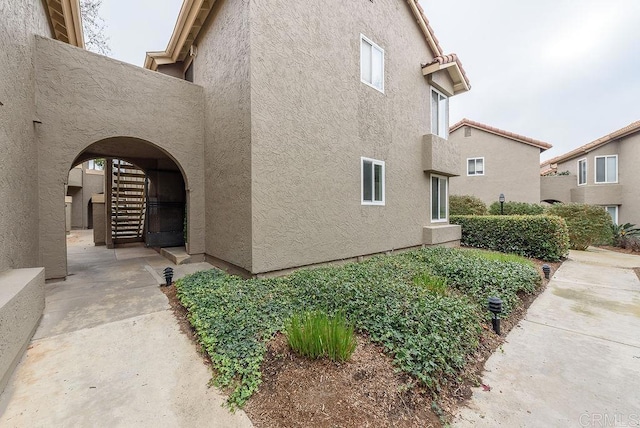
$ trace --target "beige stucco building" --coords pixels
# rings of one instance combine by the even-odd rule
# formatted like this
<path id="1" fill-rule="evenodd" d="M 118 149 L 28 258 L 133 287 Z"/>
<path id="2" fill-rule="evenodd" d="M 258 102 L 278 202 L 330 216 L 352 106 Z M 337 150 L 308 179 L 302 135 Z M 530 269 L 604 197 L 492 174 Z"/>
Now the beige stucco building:
<path id="1" fill-rule="evenodd" d="M 455 244 L 460 238 L 459 226 L 448 224 L 449 177 L 459 174 L 458 154 L 448 142 L 448 98 L 471 88 L 458 57 L 444 54 L 417 0 L 270 2 L 239 0 L 185 0 L 167 49 L 147 54 L 145 69 L 84 51 L 78 0 L 0 0 L 0 151 L 6 161 L 0 171 L 0 198 L 11 203 L 0 207 L 0 325 L 17 325 L 21 328 L 0 329 L 2 386 L 37 324 L 44 302 L 43 279 L 66 277 L 66 203 L 74 167 L 92 159 L 123 160 L 142 170 L 150 181 L 144 192 L 157 224 L 163 224 L 162 203 L 173 208 L 186 228 L 186 251 L 251 275 L 261 275 L 300 267 L 424 245 Z M 108 215 L 114 197 L 109 184 L 102 203 Z M 106 239 L 109 243 L 111 219 L 106 218 Z M 115 172 L 106 170 L 107 184 Z"/>
<path id="2" fill-rule="evenodd" d="M 93 206 L 92 195 L 97 194 L 104 193 L 105 183 L 104 168 L 92 160 L 77 165 L 68 172 L 66 197 L 71 197 L 70 204 L 69 223 L 68 228 L 73 229 L 93 229 Z"/>
<path id="3" fill-rule="evenodd" d="M 550 144 L 467 119 L 463 119 L 451 127 L 449 141 L 455 145 L 460 155 L 459 162 L 460 175 L 450 179 L 451 194 L 460 195 L 472 195 L 479 198 L 489 206 L 498 200 L 500 194 L 504 194 L 507 201 L 534 203 L 540 203 L 539 161 L 541 153 L 552 147 Z"/>
<path id="4" fill-rule="evenodd" d="M 541 163 L 541 199 L 550 203 L 561 202 L 585 203 L 604 206 L 616 224 L 630 223 L 640 224 L 640 199 L 637 188 L 640 184 L 640 173 L 636 164 L 640 156 L 640 120 L 562 155 Z"/>

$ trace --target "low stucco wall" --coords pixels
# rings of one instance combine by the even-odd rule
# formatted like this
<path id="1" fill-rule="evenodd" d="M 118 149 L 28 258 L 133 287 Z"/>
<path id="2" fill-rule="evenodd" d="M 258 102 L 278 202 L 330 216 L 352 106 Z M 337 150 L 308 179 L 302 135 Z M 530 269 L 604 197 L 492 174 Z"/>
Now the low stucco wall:
<path id="1" fill-rule="evenodd" d="M 66 244 L 64 232 L 64 185 L 70 168 L 78 155 L 95 142 L 122 137 L 126 137 L 121 144 L 125 146 L 135 139 L 151 143 L 172 158 L 183 172 L 188 201 L 189 251 L 198 254 L 205 253 L 204 186 L 204 104 L 202 87 L 164 75 L 111 59 L 53 40 L 36 36 L 36 109 L 40 122 L 36 126 L 38 145 L 40 227 L 39 231 L 41 256 L 48 278 L 66 277 Z"/>
<path id="2" fill-rule="evenodd" d="M 45 305 L 44 292 L 44 286 L 45 276 L 43 268 L 28 268 L 24 269 L 13 269 L 0 273 L 0 393 L 3 391 L 14 369 L 27 347 L 29 342 L 37 327 Z"/>
<path id="3" fill-rule="evenodd" d="M 461 238 L 461 225 L 447 224 L 446 225 L 430 226 L 423 227 L 423 244 L 427 246 L 441 245 L 450 246 L 459 246 Z"/>

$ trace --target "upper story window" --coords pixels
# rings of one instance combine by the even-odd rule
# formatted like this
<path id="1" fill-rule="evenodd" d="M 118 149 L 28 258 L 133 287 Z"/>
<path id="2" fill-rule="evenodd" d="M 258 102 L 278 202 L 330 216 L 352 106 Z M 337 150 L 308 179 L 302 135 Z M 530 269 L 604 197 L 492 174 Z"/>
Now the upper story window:
<path id="1" fill-rule="evenodd" d="M 587 180 L 587 159 L 582 159 L 578 161 L 578 185 L 582 185 L 586 184 Z"/>
<path id="2" fill-rule="evenodd" d="M 361 182 L 362 186 L 361 203 L 364 205 L 385 205 L 385 163 L 383 161 L 362 157 L 361 160 Z"/>
<path id="3" fill-rule="evenodd" d="M 618 179 L 617 172 L 617 165 L 618 155 L 611 155 L 607 156 L 595 156 L 595 183 L 617 183 Z"/>
<path id="4" fill-rule="evenodd" d="M 467 159 L 467 175 L 470 176 L 480 175 L 484 175 L 484 160 L 483 156 L 478 158 L 471 158 Z"/>
<path id="5" fill-rule="evenodd" d="M 384 93 L 384 50 L 377 45 L 372 41 L 363 35 L 360 36 L 361 53 L 361 81 L 366 84 Z"/>
<path id="6" fill-rule="evenodd" d="M 447 220 L 448 206 L 448 178 L 434 175 L 431 175 L 431 220 L 434 222 L 443 222 Z"/>
<path id="7" fill-rule="evenodd" d="M 432 88 L 431 93 L 431 133 L 446 139 L 448 136 L 449 123 L 448 114 L 448 98 L 440 92 Z"/>

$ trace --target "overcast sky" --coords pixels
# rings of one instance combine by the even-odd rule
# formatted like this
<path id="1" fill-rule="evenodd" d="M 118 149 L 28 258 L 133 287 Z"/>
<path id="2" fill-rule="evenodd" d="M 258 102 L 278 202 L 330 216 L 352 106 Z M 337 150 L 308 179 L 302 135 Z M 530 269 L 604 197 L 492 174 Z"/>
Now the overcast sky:
<path id="1" fill-rule="evenodd" d="M 556 156 L 614 131 L 640 118 L 640 0 L 420 0 L 445 53 L 458 53 L 473 86 L 470 92 L 452 98 L 450 105 L 451 125 L 464 117 L 553 144 L 554 148 L 542 154 L 542 160 Z M 103 0 L 102 15 L 106 22 L 114 58 L 142 66 L 146 50 L 165 50 L 183 0 Z"/>

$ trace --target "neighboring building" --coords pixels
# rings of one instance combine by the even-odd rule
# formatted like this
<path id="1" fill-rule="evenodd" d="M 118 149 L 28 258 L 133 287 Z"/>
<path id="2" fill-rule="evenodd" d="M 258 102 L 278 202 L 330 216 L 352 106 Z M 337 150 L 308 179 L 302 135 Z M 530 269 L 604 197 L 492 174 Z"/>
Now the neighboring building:
<path id="1" fill-rule="evenodd" d="M 0 376 L 10 372 L 42 314 L 44 278 L 66 277 L 65 201 L 70 169 L 91 159 L 106 158 L 108 183 L 115 176 L 125 177 L 121 191 L 105 188 L 104 212 L 112 216 L 114 199 L 140 193 L 145 194 L 145 232 L 140 239 L 166 234 L 184 240 L 185 224 L 187 253 L 235 267 L 249 276 L 406 248 L 460 242 L 460 226 L 448 224 L 448 180 L 458 172 L 454 147 L 447 142 L 449 97 L 471 88 L 457 56 L 443 53 L 417 0 L 282 2 L 185 0 L 166 51 L 148 54 L 147 70 L 85 51 L 77 0 L 1 0 L 0 52 L 7 53 L 0 62 L 0 150 L 4 161 L 0 176 L 0 196 L 5 203 L 0 210 L 0 291 L 9 290 L 0 307 L 0 320 L 10 311 L 19 311 L 20 329 L 0 332 L 6 352 L 0 355 Z M 106 245 L 117 244 L 109 241 L 115 220 L 106 218 Z"/>
<path id="2" fill-rule="evenodd" d="M 69 172 L 66 195 L 71 197 L 70 229 L 91 229 L 93 226 L 93 218 L 92 213 L 93 205 L 91 199 L 94 194 L 104 193 L 104 185 L 105 181 L 103 164 L 97 163 L 93 159 L 73 167 Z"/>
<path id="3" fill-rule="evenodd" d="M 479 198 L 489 206 L 498 200 L 499 194 L 504 194 L 507 201 L 535 203 L 540 203 L 539 161 L 541 153 L 552 147 L 550 144 L 467 119 L 463 119 L 450 128 L 450 143 L 455 144 L 460 154 L 461 176 L 450 178 L 451 194 L 460 195 L 472 195 Z"/>
<path id="4" fill-rule="evenodd" d="M 637 161 L 640 157 L 640 121 L 636 121 L 625 127 L 565 154 L 543 162 L 540 167 L 541 175 L 541 200 L 551 203 L 585 203 L 603 206 L 610 214 L 615 223 L 620 224 L 629 223 L 640 224 L 640 198 L 637 191 L 640 186 L 640 172 L 637 166 Z"/>

